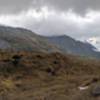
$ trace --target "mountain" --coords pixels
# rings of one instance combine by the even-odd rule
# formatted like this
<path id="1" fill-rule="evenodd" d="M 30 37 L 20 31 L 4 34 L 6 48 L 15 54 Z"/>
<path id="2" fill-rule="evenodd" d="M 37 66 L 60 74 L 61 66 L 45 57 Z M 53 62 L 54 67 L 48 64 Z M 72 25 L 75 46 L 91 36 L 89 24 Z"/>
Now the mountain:
<path id="1" fill-rule="evenodd" d="M 50 43 L 51 43 L 58 46 L 60 49 L 61 47 L 62 52 L 76 55 L 84 56 L 89 57 L 93 57 L 100 58 L 100 52 L 97 52 L 95 47 L 92 45 L 88 43 L 83 43 L 85 42 L 78 41 L 68 36 L 64 35 L 62 36 L 56 36 L 46 37 L 49 42 Z"/>
<path id="2" fill-rule="evenodd" d="M 72 54 L 81 56 L 92 57 L 100 58 L 100 53 L 96 51 L 96 48 L 90 44 L 88 43 L 84 43 L 76 40 L 68 36 L 58 36 L 46 37 L 38 35 L 31 31 L 27 29 L 21 28 L 16 28 L 4 26 L 0 26 L 0 49 L 4 50 L 21 51 L 34 51 L 51 52 L 59 52 Z"/>
<path id="3" fill-rule="evenodd" d="M 22 28 L 17 28 L 2 26 L 0 26 L 0 49 L 7 50 L 13 50 L 18 51 L 22 50 L 27 51 L 38 51 L 49 52 L 60 51 L 53 45 L 52 45 L 45 40 L 42 36 L 37 35 L 33 32 L 29 30 Z"/>

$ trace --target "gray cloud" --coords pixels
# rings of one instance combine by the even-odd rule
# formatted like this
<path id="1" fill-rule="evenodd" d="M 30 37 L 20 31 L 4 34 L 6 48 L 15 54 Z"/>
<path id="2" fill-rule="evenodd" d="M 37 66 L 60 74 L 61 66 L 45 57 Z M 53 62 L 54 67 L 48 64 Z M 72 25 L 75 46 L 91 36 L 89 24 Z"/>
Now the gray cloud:
<path id="1" fill-rule="evenodd" d="M 0 14 L 7 14 L 12 13 L 16 13 L 26 10 L 30 8 L 31 5 L 32 7 L 32 0 L 0 0 Z"/>
<path id="2" fill-rule="evenodd" d="M 64 11 L 62 12 L 66 11 L 65 12 L 69 10 L 70 9 L 71 9 L 75 12 L 79 14 L 84 14 L 88 11 L 87 10 L 91 9 L 94 10 L 100 10 L 100 0 L 0 0 L 0 13 L 13 13 L 27 10 L 27 9 L 31 8 L 39 10 L 42 8 L 40 7 L 46 6 L 50 9 L 52 9 L 58 11 Z"/>
<path id="3" fill-rule="evenodd" d="M 72 10 L 78 13 L 81 14 L 88 12 L 86 11 L 90 9 L 95 10 L 100 10 L 100 0 L 44 0 L 45 4 L 46 4 L 50 7 L 54 9 L 60 10 L 63 11 L 67 11 L 69 9 L 74 9 Z"/>
<path id="4" fill-rule="evenodd" d="M 16 15 L 12 18 L 11 16 L 11 18 L 5 17 L 5 20 L 3 24 L 8 23 L 8 25 L 12 24 L 13 25 L 25 26 L 31 29 L 35 30 L 40 33 L 47 35 L 48 34 L 67 34 L 75 37 L 79 37 L 83 34 L 80 33 L 83 33 L 88 36 L 95 33 L 97 36 L 100 31 L 99 27 L 97 26 L 100 26 L 98 22 L 99 22 L 99 16 L 97 20 L 93 20 L 96 22 L 91 23 L 84 22 L 84 20 L 86 16 L 87 13 L 85 13 L 88 9 L 99 10 L 100 8 L 99 3 L 100 5 L 100 0 L 0 0 L 0 15 L 9 16 L 9 14 L 11 14 Z M 24 11 L 25 13 L 21 16 L 26 16 L 28 10 L 32 9 L 36 10 L 37 14 L 39 12 L 41 12 L 42 7 L 44 7 L 45 5 L 48 9 L 48 14 L 51 10 L 55 12 L 55 14 L 53 15 L 49 15 L 47 19 L 43 18 L 39 21 L 36 20 L 36 18 L 34 18 L 34 16 L 28 18 L 26 17 L 22 17 L 15 14 L 16 13 L 21 14 L 20 12 Z M 69 9 L 73 9 L 73 13 L 75 18 L 75 21 L 71 19 L 69 19 L 70 16 L 74 16 L 72 15 L 69 16 L 65 15 L 66 19 L 62 17 L 61 16 L 62 13 L 66 14 L 68 11 Z M 79 17 L 83 17 L 79 15 L 79 16 L 76 14 L 85 14 L 82 20 L 82 18 L 79 25 L 78 21 L 81 19 Z M 17 16 L 22 18 L 13 18 Z M 85 24 L 84 23 L 86 24 L 83 27 L 81 24 Z M 44 16 L 43 14 L 42 17 Z M 93 16 L 95 16 L 94 14 Z"/>

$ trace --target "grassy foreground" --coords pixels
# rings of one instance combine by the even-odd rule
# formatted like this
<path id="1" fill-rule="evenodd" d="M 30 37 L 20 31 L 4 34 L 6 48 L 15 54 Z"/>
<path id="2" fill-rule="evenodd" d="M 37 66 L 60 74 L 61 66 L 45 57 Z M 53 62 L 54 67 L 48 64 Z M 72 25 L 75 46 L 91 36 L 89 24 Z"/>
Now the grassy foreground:
<path id="1" fill-rule="evenodd" d="M 90 59 L 92 60 L 86 59 L 84 59 L 77 57 L 69 55 L 65 55 L 58 53 L 53 53 L 49 54 L 40 52 L 8 52 L 0 51 L 0 100 L 100 100 L 99 96 L 97 97 L 93 96 L 92 92 L 94 88 L 98 85 L 99 85 L 100 79 L 100 62 L 96 60 Z M 88 88 L 84 90 L 80 90 L 79 88 L 80 86 L 84 87 L 88 86 Z"/>

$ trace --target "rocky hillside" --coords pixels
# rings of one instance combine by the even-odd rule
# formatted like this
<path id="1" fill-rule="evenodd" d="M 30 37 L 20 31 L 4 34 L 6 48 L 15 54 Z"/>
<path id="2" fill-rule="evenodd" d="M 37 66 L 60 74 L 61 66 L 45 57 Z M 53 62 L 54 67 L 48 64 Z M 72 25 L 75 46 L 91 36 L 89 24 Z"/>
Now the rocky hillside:
<path id="1" fill-rule="evenodd" d="M 28 51 L 36 51 L 49 52 L 60 51 L 53 45 L 52 45 L 49 43 L 41 36 L 36 35 L 36 34 L 29 30 L 21 28 L 14 28 L 10 27 L 0 26 L 0 49 L 7 50 L 5 49 L 10 50 L 21 51 L 19 50 Z"/>
<path id="2" fill-rule="evenodd" d="M 100 61 L 85 59 L 80 58 L 75 56 L 67 55 L 63 55 L 59 53 L 51 53 L 51 54 L 40 52 L 10 52 L 0 51 L 0 100 L 99 100 L 100 98 L 99 88 L 100 82 Z"/>
<path id="3" fill-rule="evenodd" d="M 77 55 L 83 56 L 90 57 L 100 58 L 100 52 L 96 52 L 95 50 L 96 48 L 88 43 L 84 43 L 79 41 L 77 41 L 74 39 L 70 37 L 66 36 L 60 36 L 46 37 L 40 36 L 29 30 L 21 28 L 17 28 L 2 26 L 0 26 L 0 49 L 4 50 L 15 51 L 34 51 L 49 52 L 49 53 L 52 52 L 59 52 L 72 54 Z"/>
<path id="4" fill-rule="evenodd" d="M 61 48 L 64 53 L 67 53 L 77 55 L 89 57 L 93 57 L 100 58 L 100 52 L 95 51 L 96 49 L 94 46 L 88 43 L 84 43 L 76 40 L 68 36 L 64 35 L 65 36 L 58 36 L 46 37 L 50 44 L 51 43 L 56 45 L 60 48 Z"/>

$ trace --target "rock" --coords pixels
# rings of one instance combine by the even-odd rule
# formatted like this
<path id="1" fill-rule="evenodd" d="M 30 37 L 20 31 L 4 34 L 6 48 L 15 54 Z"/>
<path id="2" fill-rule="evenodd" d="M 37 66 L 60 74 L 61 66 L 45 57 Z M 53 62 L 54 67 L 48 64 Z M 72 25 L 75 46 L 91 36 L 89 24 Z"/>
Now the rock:
<path id="1" fill-rule="evenodd" d="M 100 96 L 100 86 L 95 87 L 92 91 L 92 95 L 96 97 L 99 96 Z"/>

